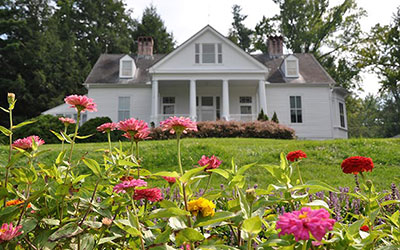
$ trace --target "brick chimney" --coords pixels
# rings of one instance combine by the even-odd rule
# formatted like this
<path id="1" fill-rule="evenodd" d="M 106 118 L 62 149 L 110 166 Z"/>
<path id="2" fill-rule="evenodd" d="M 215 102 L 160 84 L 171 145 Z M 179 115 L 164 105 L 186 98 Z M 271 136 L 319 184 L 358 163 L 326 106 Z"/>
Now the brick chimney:
<path id="1" fill-rule="evenodd" d="M 277 58 L 283 55 L 283 37 L 281 36 L 269 36 L 268 39 L 267 44 L 268 50 L 268 54 L 270 58 Z"/>
<path id="2" fill-rule="evenodd" d="M 153 48 L 154 42 L 151 36 L 140 36 L 138 39 L 138 57 L 152 57 L 153 55 Z"/>

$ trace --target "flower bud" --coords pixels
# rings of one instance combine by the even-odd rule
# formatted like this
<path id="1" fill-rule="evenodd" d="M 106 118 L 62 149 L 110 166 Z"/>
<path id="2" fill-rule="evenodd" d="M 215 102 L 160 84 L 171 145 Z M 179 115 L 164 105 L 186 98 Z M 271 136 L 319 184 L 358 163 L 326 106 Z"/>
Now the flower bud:
<path id="1" fill-rule="evenodd" d="M 372 189 L 370 188 L 374 185 L 373 184 L 371 180 L 367 180 L 366 183 L 366 184 L 369 189 Z"/>
<path id="2" fill-rule="evenodd" d="M 246 192 L 246 198 L 250 203 L 254 203 L 253 202 L 257 197 L 256 192 L 254 188 L 250 188 L 252 189 L 247 189 Z"/>
<path id="3" fill-rule="evenodd" d="M 102 223 L 107 226 L 111 225 L 113 221 L 113 220 L 106 217 L 105 216 L 102 220 Z"/>
<path id="4" fill-rule="evenodd" d="M 15 101 L 15 94 L 13 93 L 8 93 L 7 98 L 8 98 L 8 102 L 9 104 L 13 104 Z"/>

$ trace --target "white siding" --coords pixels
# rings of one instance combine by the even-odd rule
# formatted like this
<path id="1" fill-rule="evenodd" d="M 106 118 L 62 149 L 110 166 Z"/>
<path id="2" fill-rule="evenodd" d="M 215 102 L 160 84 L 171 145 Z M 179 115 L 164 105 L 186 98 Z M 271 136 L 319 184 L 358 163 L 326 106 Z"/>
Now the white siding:
<path id="1" fill-rule="evenodd" d="M 330 95 L 330 90 L 328 86 L 317 87 L 303 86 L 282 86 L 269 84 L 266 88 L 268 115 L 270 119 L 275 111 L 281 124 L 287 125 L 296 131 L 296 136 L 300 138 L 313 139 L 328 139 L 335 138 L 332 129 Z M 291 123 L 290 116 L 290 102 L 289 100 L 290 96 L 301 96 L 302 102 L 302 111 L 303 123 Z"/>
<path id="2" fill-rule="evenodd" d="M 115 88 L 90 88 L 89 91 L 88 96 L 93 99 L 97 106 L 98 112 L 94 113 L 88 113 L 88 119 L 96 117 L 108 117 L 114 122 L 118 122 L 118 97 L 130 97 L 130 116 L 139 119 L 147 121 L 145 122 L 150 122 L 151 108 L 151 88 L 147 87 L 139 88 L 124 88 L 119 87 Z"/>
<path id="3" fill-rule="evenodd" d="M 348 138 L 348 134 L 347 130 L 348 126 L 347 115 L 347 111 L 344 97 L 340 94 L 336 92 L 333 92 L 332 95 L 332 102 L 331 100 L 332 110 L 333 130 L 334 138 Z M 343 103 L 344 104 L 345 124 L 345 128 L 341 127 L 340 124 L 340 118 L 339 103 Z"/>

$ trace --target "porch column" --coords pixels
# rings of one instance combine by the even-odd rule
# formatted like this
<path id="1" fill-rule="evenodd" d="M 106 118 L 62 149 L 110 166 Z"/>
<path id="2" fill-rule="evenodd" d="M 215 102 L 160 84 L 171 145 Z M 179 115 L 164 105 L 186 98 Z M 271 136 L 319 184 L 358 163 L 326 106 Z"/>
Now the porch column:
<path id="1" fill-rule="evenodd" d="M 222 119 L 228 121 L 229 119 L 229 85 L 228 80 L 224 79 L 222 83 L 222 98 L 223 102 L 222 109 Z"/>
<path id="2" fill-rule="evenodd" d="M 158 106 L 159 108 L 158 102 L 159 104 L 158 97 L 159 92 L 158 87 L 158 80 L 153 80 L 152 83 L 152 115 L 151 119 L 155 124 L 156 128 L 159 124 L 158 123 L 158 113 L 159 115 Z"/>
<path id="3" fill-rule="evenodd" d="M 260 110 L 260 112 L 262 108 L 264 112 L 266 115 L 267 113 L 267 107 L 266 98 L 265 85 L 265 81 L 263 80 L 259 80 L 259 84 L 258 89 L 259 93 Z"/>
<path id="4" fill-rule="evenodd" d="M 190 120 L 191 118 L 194 122 L 195 121 L 197 120 L 196 99 L 196 80 L 191 79 L 190 82 L 190 104 L 189 102 L 190 110 Z"/>

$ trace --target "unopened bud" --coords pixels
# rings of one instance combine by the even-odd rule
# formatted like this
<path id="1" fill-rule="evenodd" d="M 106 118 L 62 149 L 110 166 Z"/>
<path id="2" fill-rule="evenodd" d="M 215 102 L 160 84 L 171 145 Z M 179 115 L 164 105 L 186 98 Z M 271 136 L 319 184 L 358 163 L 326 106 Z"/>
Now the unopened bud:
<path id="1" fill-rule="evenodd" d="M 7 97 L 8 101 L 8 102 L 10 105 L 14 104 L 15 100 L 15 94 L 13 93 L 8 93 Z"/>
<path id="2" fill-rule="evenodd" d="M 374 185 L 373 184 L 371 180 L 367 180 L 366 183 L 367 187 L 370 188 Z"/>
<path id="3" fill-rule="evenodd" d="M 254 188 L 250 188 L 252 189 L 247 189 L 246 192 L 246 198 L 250 203 L 254 203 L 253 202 L 257 197 L 256 192 Z"/>
<path id="4" fill-rule="evenodd" d="M 102 219 L 102 223 L 107 226 L 111 225 L 113 221 L 112 219 L 105 217 Z"/>

